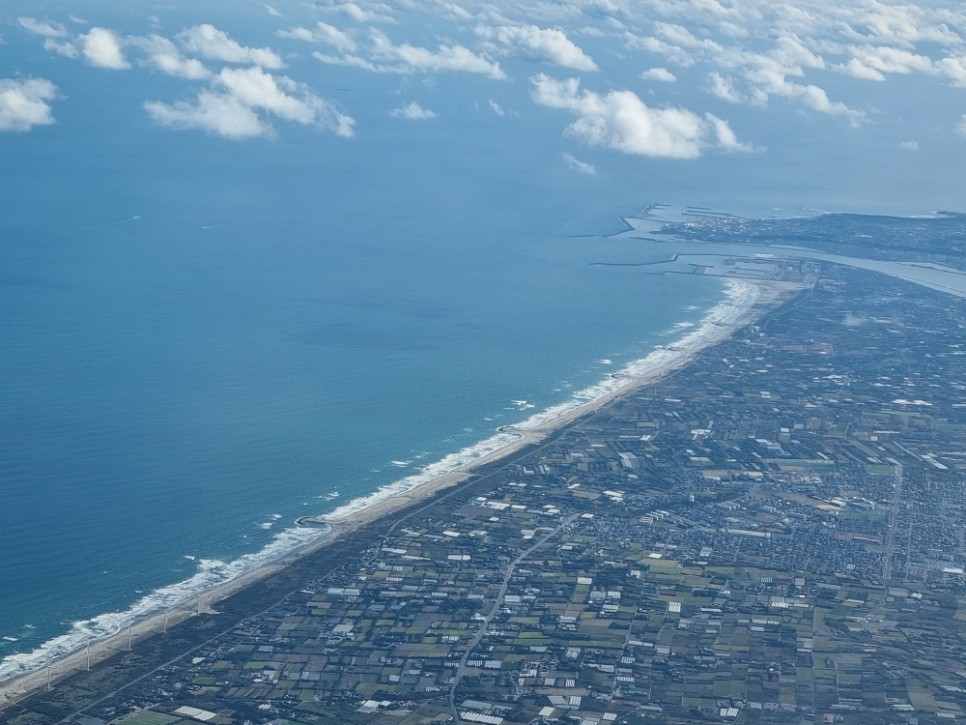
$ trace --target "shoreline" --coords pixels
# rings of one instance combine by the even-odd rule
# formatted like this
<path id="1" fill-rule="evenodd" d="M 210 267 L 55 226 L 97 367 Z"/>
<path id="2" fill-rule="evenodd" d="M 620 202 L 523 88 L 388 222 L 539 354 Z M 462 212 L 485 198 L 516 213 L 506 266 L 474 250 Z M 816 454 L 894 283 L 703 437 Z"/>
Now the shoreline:
<path id="1" fill-rule="evenodd" d="M 795 283 L 729 278 L 725 299 L 710 310 L 695 329 L 624 368 L 608 375 L 607 379 L 578 393 L 569 401 L 536 414 L 520 424 L 506 427 L 490 438 L 495 447 L 447 471 L 416 482 L 407 488 L 391 485 L 324 516 L 302 518 L 313 520 L 313 526 L 324 524 L 310 540 L 275 558 L 216 585 L 197 597 L 139 618 L 120 630 L 90 642 L 35 669 L 0 682 L 0 710 L 51 685 L 127 649 L 141 641 L 198 614 L 218 614 L 215 605 L 296 562 L 323 549 L 373 523 L 409 507 L 422 503 L 474 476 L 480 468 L 502 461 L 530 446 L 539 444 L 552 434 L 603 407 L 685 367 L 700 352 L 722 342 L 771 311 L 804 286 Z"/>

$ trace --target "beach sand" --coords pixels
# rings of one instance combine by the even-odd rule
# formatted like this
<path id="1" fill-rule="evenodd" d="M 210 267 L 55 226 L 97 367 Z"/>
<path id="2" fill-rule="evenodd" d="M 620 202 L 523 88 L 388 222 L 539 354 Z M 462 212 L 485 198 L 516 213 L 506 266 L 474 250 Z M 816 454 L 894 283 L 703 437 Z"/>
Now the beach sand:
<path id="1" fill-rule="evenodd" d="M 429 499 L 469 478 L 480 468 L 509 457 L 527 447 L 539 443 L 563 427 L 684 367 L 698 353 L 727 339 L 738 330 L 755 322 L 803 288 L 800 284 L 742 279 L 732 279 L 728 300 L 713 309 L 699 328 L 612 377 L 613 384 L 600 386 L 600 394 L 578 406 L 562 406 L 534 417 L 529 423 L 511 428 L 517 439 L 456 469 L 391 496 L 374 495 L 366 505 L 328 522 L 331 528 L 325 535 L 275 561 L 249 571 L 211 589 L 199 599 L 186 602 L 175 608 L 143 618 L 114 634 L 100 639 L 37 670 L 0 683 L 0 709 L 75 673 L 108 658 L 146 638 L 200 613 L 216 613 L 215 605 L 289 565 L 294 560 L 314 553 L 356 531 L 397 511 Z"/>

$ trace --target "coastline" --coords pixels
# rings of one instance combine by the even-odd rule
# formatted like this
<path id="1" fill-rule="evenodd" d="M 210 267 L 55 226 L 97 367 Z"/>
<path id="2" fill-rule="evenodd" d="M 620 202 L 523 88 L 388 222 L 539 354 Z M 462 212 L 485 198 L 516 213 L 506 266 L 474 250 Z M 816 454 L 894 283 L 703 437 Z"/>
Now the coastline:
<path id="1" fill-rule="evenodd" d="M 729 278 L 725 299 L 709 311 L 695 329 L 610 376 L 606 380 L 579 392 L 569 401 L 534 415 L 522 423 L 506 428 L 483 443 L 491 444 L 470 460 L 436 475 L 432 472 L 435 466 L 444 467 L 445 461 L 427 467 L 425 476 L 413 476 L 353 502 L 319 519 L 329 525 L 328 529 L 304 529 L 308 541 L 280 554 L 278 558 L 245 571 L 213 587 L 197 598 L 141 617 L 112 634 L 93 641 L 46 664 L 0 683 L 0 710 L 78 671 L 86 669 L 89 659 L 91 666 L 129 648 L 139 641 L 174 626 L 198 613 L 217 614 L 213 606 L 288 566 L 295 561 L 315 553 L 375 522 L 408 507 L 424 502 L 470 478 L 482 467 L 499 462 L 530 446 L 540 443 L 553 433 L 581 418 L 682 368 L 698 353 L 721 342 L 773 309 L 791 294 L 801 289 L 800 285 L 767 281 Z"/>

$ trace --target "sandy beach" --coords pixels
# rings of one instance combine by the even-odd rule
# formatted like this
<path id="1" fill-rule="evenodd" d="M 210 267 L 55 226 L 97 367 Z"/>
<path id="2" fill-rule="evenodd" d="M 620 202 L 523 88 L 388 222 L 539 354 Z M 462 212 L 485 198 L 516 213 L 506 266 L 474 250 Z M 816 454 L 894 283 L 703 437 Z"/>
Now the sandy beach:
<path id="1" fill-rule="evenodd" d="M 576 405 L 568 404 L 546 411 L 511 429 L 515 438 L 459 467 L 405 490 L 373 495 L 362 500 L 363 504 L 344 514 L 327 519 L 331 529 L 314 540 L 274 561 L 244 573 L 207 591 L 200 598 L 187 601 L 176 607 L 143 618 L 113 634 L 95 641 L 41 668 L 0 683 L 0 709 L 29 695 L 132 646 L 142 640 L 201 612 L 214 613 L 218 603 L 287 566 L 296 559 L 316 552 L 367 525 L 401 509 L 431 498 L 441 491 L 454 486 L 472 476 L 480 467 L 500 461 L 528 446 L 539 443 L 560 428 L 682 368 L 699 352 L 723 341 L 745 326 L 753 323 L 801 288 L 797 284 L 731 278 L 728 298 L 709 312 L 698 329 L 610 377 L 609 383 L 588 389 L 591 399 Z"/>

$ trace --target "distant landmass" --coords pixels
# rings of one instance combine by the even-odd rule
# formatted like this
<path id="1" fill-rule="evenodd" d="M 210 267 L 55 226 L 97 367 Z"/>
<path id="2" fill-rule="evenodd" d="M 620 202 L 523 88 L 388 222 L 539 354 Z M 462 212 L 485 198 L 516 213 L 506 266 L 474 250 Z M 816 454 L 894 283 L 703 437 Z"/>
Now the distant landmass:
<path id="1" fill-rule="evenodd" d="M 768 245 L 792 245 L 839 254 L 877 260 L 931 262 L 952 266 L 961 265 L 966 255 L 966 213 L 942 211 L 927 217 L 898 217 L 837 213 L 798 218 L 750 219 L 689 209 L 684 214 L 686 220 L 667 224 L 656 234 L 706 242 L 743 242 Z"/>

